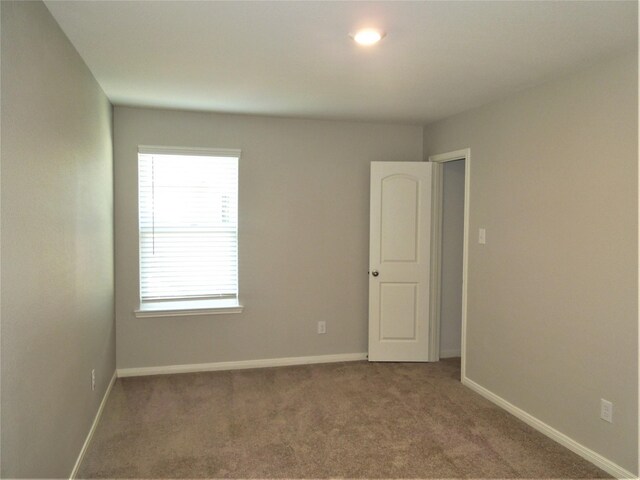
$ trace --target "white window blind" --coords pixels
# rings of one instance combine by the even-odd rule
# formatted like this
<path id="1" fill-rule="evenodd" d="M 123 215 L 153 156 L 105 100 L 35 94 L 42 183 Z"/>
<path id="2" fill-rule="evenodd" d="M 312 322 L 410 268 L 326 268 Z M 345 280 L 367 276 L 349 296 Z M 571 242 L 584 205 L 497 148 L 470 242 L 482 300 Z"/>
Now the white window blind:
<path id="1" fill-rule="evenodd" d="M 139 228 L 140 254 L 140 291 L 141 303 L 171 301 L 228 299 L 238 299 L 238 250 L 237 239 L 238 167 L 239 153 L 233 156 L 197 153 L 163 152 L 155 153 L 140 149 L 139 155 Z"/>

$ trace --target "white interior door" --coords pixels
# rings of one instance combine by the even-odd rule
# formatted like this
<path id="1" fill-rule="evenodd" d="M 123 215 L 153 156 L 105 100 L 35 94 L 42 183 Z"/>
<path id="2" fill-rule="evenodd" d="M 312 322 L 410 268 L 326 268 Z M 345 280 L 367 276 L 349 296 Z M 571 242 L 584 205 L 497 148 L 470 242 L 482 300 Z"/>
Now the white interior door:
<path id="1" fill-rule="evenodd" d="M 431 216 L 432 164 L 427 162 L 371 162 L 369 298 L 369 361 L 429 361 L 429 315 L 431 228 Z"/>

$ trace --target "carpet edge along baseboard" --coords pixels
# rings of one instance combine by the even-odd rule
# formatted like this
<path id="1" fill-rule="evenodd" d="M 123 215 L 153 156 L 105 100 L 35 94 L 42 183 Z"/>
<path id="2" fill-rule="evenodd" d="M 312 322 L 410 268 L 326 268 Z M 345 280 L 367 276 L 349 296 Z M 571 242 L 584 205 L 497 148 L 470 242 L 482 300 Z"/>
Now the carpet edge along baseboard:
<path id="1" fill-rule="evenodd" d="M 158 366 L 150 367 L 126 368 L 117 369 L 118 378 L 153 375 L 159 375 L 202 372 L 275 367 L 313 364 L 322 363 L 331 363 L 367 360 L 367 353 L 347 353 L 345 354 L 337 354 L 313 356 L 276 358 L 206 363 Z"/>
<path id="2" fill-rule="evenodd" d="M 639 477 L 633 474 L 614 462 L 601 455 L 547 424 L 536 417 L 514 405 L 481 385 L 464 376 L 461 383 L 524 422 L 546 436 L 557 442 L 608 473 L 618 479 L 635 479 Z"/>

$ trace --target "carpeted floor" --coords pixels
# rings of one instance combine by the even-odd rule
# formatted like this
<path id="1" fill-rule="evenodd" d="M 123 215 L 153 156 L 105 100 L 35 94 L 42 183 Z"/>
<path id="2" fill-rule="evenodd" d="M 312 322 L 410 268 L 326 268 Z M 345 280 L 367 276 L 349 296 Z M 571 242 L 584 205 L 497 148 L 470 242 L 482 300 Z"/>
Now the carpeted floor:
<path id="1" fill-rule="evenodd" d="M 370 363 L 359 362 L 118 379 L 79 472 L 78 478 L 451 478 L 610 478 L 608 475 L 461 385 L 458 358 L 433 364 Z"/>

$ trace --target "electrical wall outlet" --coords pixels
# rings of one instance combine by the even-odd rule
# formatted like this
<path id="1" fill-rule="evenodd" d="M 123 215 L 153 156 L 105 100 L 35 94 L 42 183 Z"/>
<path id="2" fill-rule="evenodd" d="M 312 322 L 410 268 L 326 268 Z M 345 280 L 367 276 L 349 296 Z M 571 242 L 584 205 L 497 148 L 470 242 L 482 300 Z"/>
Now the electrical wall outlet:
<path id="1" fill-rule="evenodd" d="M 319 321 L 317 325 L 317 333 L 320 334 L 326 334 L 326 322 L 324 321 Z"/>
<path id="2" fill-rule="evenodd" d="M 604 399 L 601 399 L 601 401 L 600 418 L 610 423 L 612 423 L 613 411 L 613 405 L 611 402 Z"/>
<path id="3" fill-rule="evenodd" d="M 91 374 L 91 387 L 92 391 L 95 391 L 96 381 L 95 373 L 95 369 L 92 369 Z"/>

